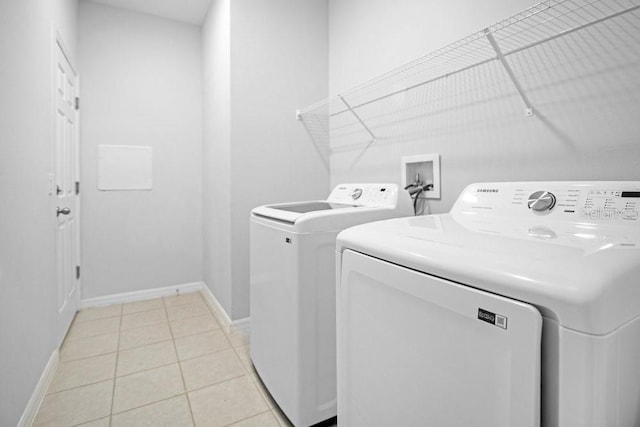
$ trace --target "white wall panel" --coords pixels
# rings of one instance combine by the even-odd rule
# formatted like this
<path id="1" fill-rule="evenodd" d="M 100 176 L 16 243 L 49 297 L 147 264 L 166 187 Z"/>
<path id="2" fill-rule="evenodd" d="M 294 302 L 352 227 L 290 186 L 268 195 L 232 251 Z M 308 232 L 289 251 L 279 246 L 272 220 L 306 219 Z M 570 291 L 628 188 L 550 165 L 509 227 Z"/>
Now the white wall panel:
<path id="1" fill-rule="evenodd" d="M 303 126 L 295 120 L 295 109 L 327 96 L 327 67 L 328 45 L 326 0 L 276 0 L 267 2 L 253 0 L 215 1 L 205 25 L 204 37 L 205 63 L 206 110 L 205 137 L 205 195 L 218 194 L 223 197 L 205 203 L 205 281 L 233 320 L 249 316 L 249 216 L 251 208 L 268 203 L 323 198 L 329 193 L 328 159 L 323 158 L 308 138 Z"/>
<path id="2" fill-rule="evenodd" d="M 81 112 L 83 227 L 83 299 L 192 282 L 202 281 L 202 73 L 200 27 L 88 2 L 81 2 L 79 12 L 79 35 L 78 54 L 81 72 Z M 153 188 L 149 191 L 98 191 L 99 145 L 148 146 L 153 150 Z"/>
<path id="3" fill-rule="evenodd" d="M 214 0 L 203 25 L 202 34 L 204 82 L 203 185 L 203 214 L 204 280 L 225 311 L 230 315 L 232 303 L 231 297 L 232 293 L 231 261 L 233 256 L 231 248 L 232 235 L 231 222 L 232 209 L 231 202 L 231 70 L 230 58 L 231 40 L 230 0 Z"/>
<path id="4" fill-rule="evenodd" d="M 0 303 L 0 426 L 17 425 L 56 346 L 57 318 L 56 248 L 56 197 L 53 190 L 54 156 L 53 152 L 54 130 L 54 81 L 53 57 L 56 31 L 60 34 L 71 56 L 75 57 L 76 35 L 76 0 L 27 0 L 0 2 L 0 52 L 2 59 L 0 74 L 0 192 L 5 201 L 0 228 L 0 288 L 3 294 Z"/>

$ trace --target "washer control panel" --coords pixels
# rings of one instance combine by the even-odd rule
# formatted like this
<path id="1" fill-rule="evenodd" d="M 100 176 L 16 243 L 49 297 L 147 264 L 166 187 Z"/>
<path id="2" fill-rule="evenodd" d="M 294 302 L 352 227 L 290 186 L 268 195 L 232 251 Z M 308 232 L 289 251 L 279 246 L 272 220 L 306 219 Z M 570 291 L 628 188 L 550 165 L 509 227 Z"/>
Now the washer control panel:
<path id="1" fill-rule="evenodd" d="M 469 214 L 478 217 L 485 215 L 519 218 L 534 216 L 563 221 L 581 222 L 634 223 L 640 224 L 640 181 L 609 181 L 605 182 L 537 182 L 503 183 L 481 183 L 469 185 L 463 192 L 450 212 Z"/>
<path id="2" fill-rule="evenodd" d="M 335 187 L 327 199 L 328 203 L 344 204 L 348 204 L 356 206 L 395 206 L 397 202 L 398 192 L 398 186 L 395 184 L 372 184 L 367 183 L 363 184 L 341 184 Z"/>

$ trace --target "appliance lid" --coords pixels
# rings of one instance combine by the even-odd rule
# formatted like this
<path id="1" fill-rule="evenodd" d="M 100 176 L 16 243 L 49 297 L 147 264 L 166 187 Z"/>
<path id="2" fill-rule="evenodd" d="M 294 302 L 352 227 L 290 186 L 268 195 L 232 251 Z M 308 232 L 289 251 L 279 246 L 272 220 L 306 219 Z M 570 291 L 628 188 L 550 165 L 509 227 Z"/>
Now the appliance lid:
<path id="1" fill-rule="evenodd" d="M 299 225 L 306 221 L 312 221 L 316 218 L 334 214 L 338 212 L 342 214 L 352 211 L 359 206 L 351 205 L 330 203 L 326 201 L 305 201 L 307 202 L 287 203 L 261 206 L 252 210 L 252 216 L 265 218 L 274 221 L 288 224 L 292 226 L 297 224 Z"/>
<path id="2" fill-rule="evenodd" d="M 285 211 L 297 213 L 306 213 L 315 211 L 319 211 L 337 209 L 341 209 L 353 207 L 357 207 L 357 205 L 343 204 L 330 203 L 322 201 L 309 201 L 311 202 L 292 203 L 286 204 L 272 205 L 268 205 L 265 207 L 272 209 L 284 210 Z"/>
<path id="3" fill-rule="evenodd" d="M 357 226 L 339 234 L 337 242 L 337 251 L 352 250 L 435 276 L 536 305 L 543 315 L 555 319 L 565 327 L 592 334 L 605 334 L 640 315 L 640 221 L 637 214 L 640 209 L 640 183 L 555 183 L 475 184 L 466 188 L 449 214 L 397 219 Z M 556 197 L 555 206 L 541 213 L 530 208 L 544 193 L 531 198 L 542 187 Z"/>

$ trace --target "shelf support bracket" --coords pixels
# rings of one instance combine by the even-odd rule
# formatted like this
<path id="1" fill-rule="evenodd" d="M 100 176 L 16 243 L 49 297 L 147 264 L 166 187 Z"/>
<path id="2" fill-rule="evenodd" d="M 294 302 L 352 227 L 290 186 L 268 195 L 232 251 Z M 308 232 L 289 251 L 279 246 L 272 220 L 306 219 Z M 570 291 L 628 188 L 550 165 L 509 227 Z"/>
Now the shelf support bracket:
<path id="1" fill-rule="evenodd" d="M 494 50 L 497 56 L 496 58 L 499 60 L 515 87 L 525 105 L 525 116 L 529 117 L 534 115 L 534 111 L 532 105 L 520 83 L 516 77 L 512 69 L 509 64 L 506 60 L 504 55 L 502 51 L 498 45 L 490 30 L 487 27 L 484 31 L 484 33 Z"/>
<path id="2" fill-rule="evenodd" d="M 372 138 L 370 142 L 370 143 L 374 141 L 376 138 L 375 136 L 369 128 L 358 115 L 344 98 L 341 94 L 338 94 L 338 96 L 343 103 L 344 103 L 347 108 L 354 116 Z"/>

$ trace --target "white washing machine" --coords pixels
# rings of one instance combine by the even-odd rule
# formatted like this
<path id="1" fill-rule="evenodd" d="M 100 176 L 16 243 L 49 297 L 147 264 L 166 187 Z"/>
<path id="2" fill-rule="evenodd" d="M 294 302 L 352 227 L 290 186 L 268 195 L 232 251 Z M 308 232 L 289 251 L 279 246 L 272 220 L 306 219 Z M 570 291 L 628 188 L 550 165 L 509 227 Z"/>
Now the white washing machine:
<path id="1" fill-rule="evenodd" d="M 350 228 L 337 237 L 338 424 L 345 426 L 453 426 L 640 427 L 640 182 L 527 182 L 472 184 L 465 189 L 448 214 L 389 220 Z"/>
<path id="2" fill-rule="evenodd" d="M 394 184 L 343 184 L 336 187 L 326 200 L 281 204 L 258 207 L 252 211 L 250 223 L 250 301 L 251 331 L 250 354 L 255 368 L 274 399 L 292 423 L 296 426 L 309 426 L 336 415 L 335 279 L 335 247 L 337 234 L 348 227 L 368 222 L 414 214 L 409 194 Z"/>

